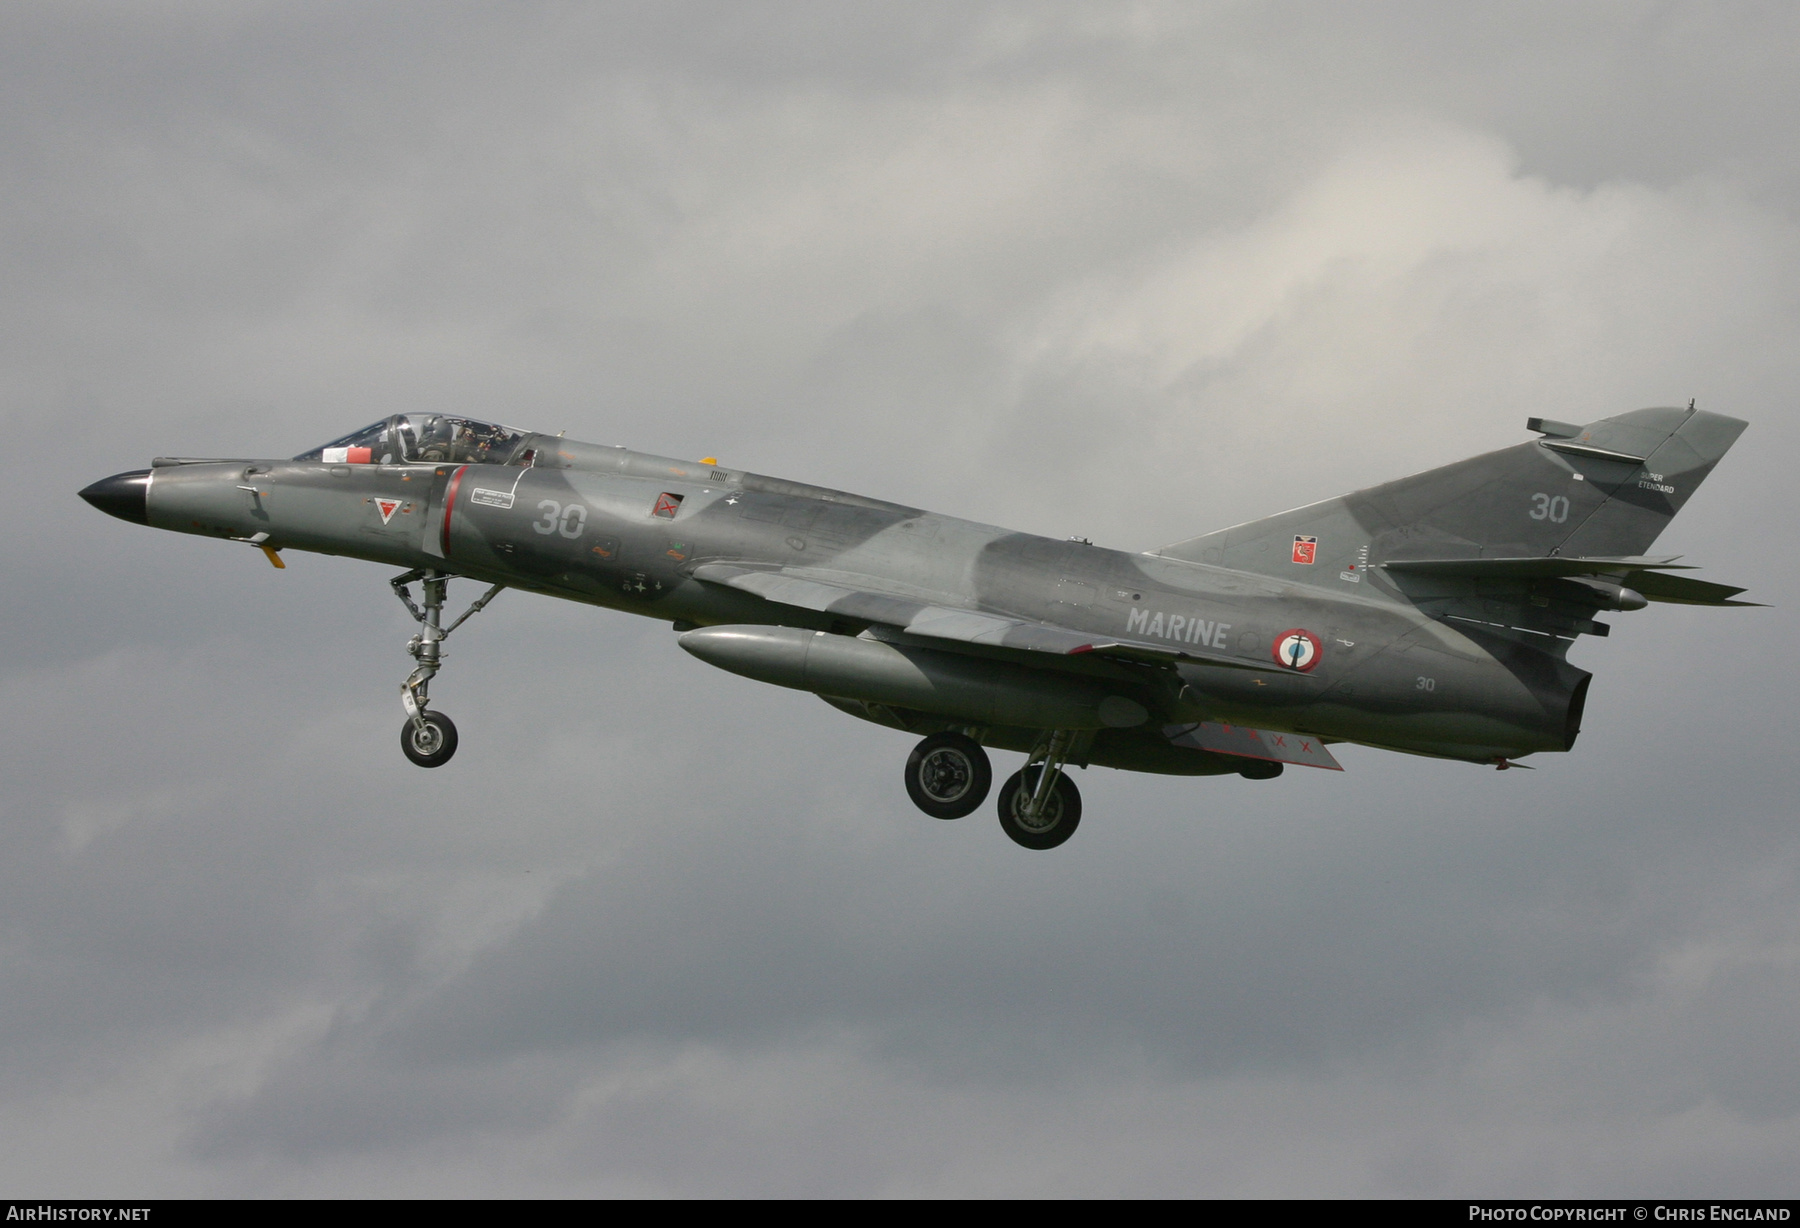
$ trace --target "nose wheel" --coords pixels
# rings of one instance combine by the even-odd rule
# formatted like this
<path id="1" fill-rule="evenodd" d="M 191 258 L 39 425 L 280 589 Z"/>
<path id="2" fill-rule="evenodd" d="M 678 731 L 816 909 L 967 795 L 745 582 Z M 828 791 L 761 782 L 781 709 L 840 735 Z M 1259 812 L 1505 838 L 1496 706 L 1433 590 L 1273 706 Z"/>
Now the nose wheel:
<path id="1" fill-rule="evenodd" d="M 401 687 L 402 699 L 408 718 L 401 731 L 402 751 L 417 767 L 434 768 L 448 762 L 458 747 L 457 729 L 445 714 L 429 710 L 429 684 L 440 668 L 443 657 L 439 646 L 457 627 L 484 608 L 506 586 L 495 584 L 447 627 L 440 625 L 450 577 L 434 570 L 416 570 L 405 573 L 390 582 L 395 593 L 422 628 L 406 646 L 418 665 Z M 408 585 L 417 580 L 423 580 L 423 608 L 413 602 Z"/>
<path id="2" fill-rule="evenodd" d="M 449 718 L 441 712 L 426 711 L 417 720 L 409 718 L 403 725 L 401 732 L 401 744 L 404 755 L 414 764 L 424 768 L 433 768 L 447 763 L 457 749 L 458 739 L 457 730 Z"/>

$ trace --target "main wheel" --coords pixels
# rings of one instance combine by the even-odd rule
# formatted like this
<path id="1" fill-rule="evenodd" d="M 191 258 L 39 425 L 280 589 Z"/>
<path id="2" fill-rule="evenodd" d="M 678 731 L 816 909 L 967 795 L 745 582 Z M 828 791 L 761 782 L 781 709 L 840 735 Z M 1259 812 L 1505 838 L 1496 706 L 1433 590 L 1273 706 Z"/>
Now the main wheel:
<path id="1" fill-rule="evenodd" d="M 434 768 L 448 762 L 455 753 L 458 743 L 457 730 L 448 717 L 437 711 L 426 711 L 423 716 L 423 729 L 419 728 L 411 719 L 406 720 L 401 733 L 401 743 L 404 755 L 415 765 L 426 768 Z"/>
<path id="2" fill-rule="evenodd" d="M 991 788 L 991 765 L 984 749 L 970 737 L 959 733 L 945 732 L 925 738 L 912 751 L 905 767 L 905 784 L 908 795 L 921 810 L 935 818 L 950 820 L 966 816 L 979 808 Z"/>
<path id="3" fill-rule="evenodd" d="M 1001 826 L 1010 838 L 1026 848 L 1043 850 L 1057 847 L 1071 837 L 1079 824 L 1082 806 L 1078 789 L 1067 775 L 1059 774 L 1040 815 L 1033 819 L 1025 814 L 1025 807 L 1032 796 L 1042 768 L 1033 767 L 1028 775 L 1023 771 L 1014 773 L 1001 788 L 998 803 Z"/>

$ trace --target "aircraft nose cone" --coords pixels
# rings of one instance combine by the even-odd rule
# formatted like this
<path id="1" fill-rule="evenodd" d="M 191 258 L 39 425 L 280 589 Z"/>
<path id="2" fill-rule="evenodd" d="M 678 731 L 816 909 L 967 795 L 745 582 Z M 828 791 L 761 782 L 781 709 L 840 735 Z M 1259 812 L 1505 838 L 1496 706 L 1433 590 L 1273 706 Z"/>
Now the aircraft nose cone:
<path id="1" fill-rule="evenodd" d="M 147 493 L 151 470 L 140 470 L 117 474 L 97 482 L 80 491 L 80 497 L 96 508 L 112 516 L 138 524 L 147 524 Z"/>

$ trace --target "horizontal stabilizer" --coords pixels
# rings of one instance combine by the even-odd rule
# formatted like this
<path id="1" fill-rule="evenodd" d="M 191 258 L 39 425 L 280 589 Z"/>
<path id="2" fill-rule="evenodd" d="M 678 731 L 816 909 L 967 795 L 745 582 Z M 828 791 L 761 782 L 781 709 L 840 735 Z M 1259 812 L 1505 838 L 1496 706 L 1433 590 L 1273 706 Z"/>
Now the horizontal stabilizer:
<path id="1" fill-rule="evenodd" d="M 1741 588 L 1702 581 L 1690 577 L 1666 575 L 1659 572 L 1638 572 L 1627 577 L 1625 583 L 1650 601 L 1678 604 L 1745 607 L 1760 606 L 1764 603 L 1729 600 L 1745 590 Z"/>
<path id="2" fill-rule="evenodd" d="M 1343 769 L 1318 738 L 1311 735 L 1265 731 L 1242 726 L 1203 722 L 1165 726 L 1163 732 L 1171 744 L 1221 754 L 1342 771 Z"/>
<path id="3" fill-rule="evenodd" d="M 1680 556 L 1653 558 L 1637 556 L 1593 557 L 1556 556 L 1537 558 L 1505 558 L 1390 561 L 1379 566 L 1390 572 L 1425 576 L 1511 581 L 1583 577 L 1604 577 L 1640 594 L 1649 601 L 1680 604 L 1719 606 L 1758 606 L 1762 603 L 1729 600 L 1746 589 L 1666 573 L 1695 569 L 1673 561 Z"/>
<path id="4" fill-rule="evenodd" d="M 1590 575 L 1622 576 L 1629 573 L 1668 570 L 1693 570 L 1691 566 L 1674 563 L 1675 556 L 1652 558 L 1624 556 L 1608 557 L 1548 557 L 1453 559 L 1395 560 L 1378 565 L 1389 571 L 1435 576 L 1482 578 L 1532 579 Z"/>

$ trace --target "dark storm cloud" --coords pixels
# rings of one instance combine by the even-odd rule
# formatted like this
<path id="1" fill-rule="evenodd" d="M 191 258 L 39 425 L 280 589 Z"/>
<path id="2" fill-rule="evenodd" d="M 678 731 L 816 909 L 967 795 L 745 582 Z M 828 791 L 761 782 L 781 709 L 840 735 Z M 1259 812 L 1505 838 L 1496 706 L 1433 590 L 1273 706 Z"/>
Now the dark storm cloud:
<path id="1" fill-rule="evenodd" d="M 910 812 L 896 784 L 904 742 L 796 695 L 709 673 L 653 623 L 510 594 L 456 636 L 439 694 L 466 738 L 453 766 L 421 774 L 394 753 L 407 622 L 375 567 L 298 555 L 278 574 L 253 552 L 138 530 L 93 514 L 73 490 L 158 453 L 287 455 L 391 411 L 451 409 L 665 453 L 700 454 L 1030 529 L 1142 548 L 1515 441 L 1527 414 L 1583 418 L 1694 396 L 1753 427 L 1660 545 L 1784 608 L 1799 250 L 1788 8 L 1670 7 L 835 5 L 63 6 L 9 9 L 0 43 L 0 399 L 9 436 L 0 816 L 0 1118 L 10 1174 L 61 1193 L 1407 1193 L 1780 1192 L 1800 1143 L 1800 1070 L 1783 1038 L 1797 995 L 1792 765 L 1780 728 L 1794 680 L 1779 611 L 1648 610 L 1574 654 L 1598 674 L 1579 751 L 1507 775 L 1348 749 L 1345 775 L 1293 772 L 1270 785 L 1088 773 L 1089 824 L 1057 855 L 1025 855 L 980 818 L 939 825 Z"/>

